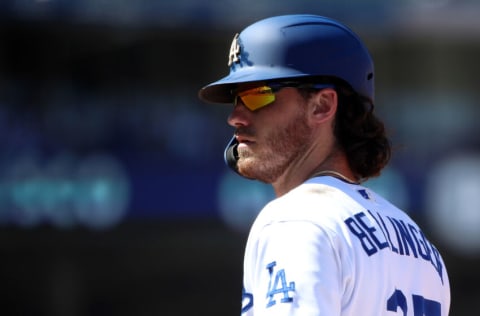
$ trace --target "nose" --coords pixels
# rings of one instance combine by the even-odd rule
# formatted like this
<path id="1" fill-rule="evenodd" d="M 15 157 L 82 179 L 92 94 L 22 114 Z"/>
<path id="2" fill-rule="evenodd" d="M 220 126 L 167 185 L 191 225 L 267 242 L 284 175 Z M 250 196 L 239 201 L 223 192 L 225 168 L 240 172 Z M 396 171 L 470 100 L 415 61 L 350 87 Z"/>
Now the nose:
<path id="1" fill-rule="evenodd" d="M 252 112 L 246 108 L 242 101 L 238 97 L 237 100 L 234 104 L 233 110 L 232 111 L 227 120 L 228 124 L 233 127 L 248 126 L 250 123 L 250 117 Z"/>

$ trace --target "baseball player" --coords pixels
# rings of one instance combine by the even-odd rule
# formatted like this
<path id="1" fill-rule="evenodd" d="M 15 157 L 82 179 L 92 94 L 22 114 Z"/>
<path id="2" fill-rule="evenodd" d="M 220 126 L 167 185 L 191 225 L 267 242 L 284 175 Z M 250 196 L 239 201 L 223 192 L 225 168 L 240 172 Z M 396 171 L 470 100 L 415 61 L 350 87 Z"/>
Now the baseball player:
<path id="1" fill-rule="evenodd" d="M 260 212 L 251 229 L 245 251 L 242 308 L 242 315 L 302 315 L 356 315 L 447 316 L 450 308 L 450 290 L 447 270 L 438 249 L 430 242 L 422 230 L 407 214 L 361 184 L 366 179 L 378 176 L 390 158 L 390 146 L 383 124 L 374 114 L 374 71 L 371 56 L 359 37 L 343 24 L 329 18 L 312 15 L 288 15 L 264 19 L 249 26 L 234 37 L 228 57 L 229 75 L 200 89 L 199 97 L 206 102 L 234 104 L 228 122 L 236 131 L 225 151 L 225 160 L 230 167 L 242 176 L 272 184 L 277 197 Z"/>

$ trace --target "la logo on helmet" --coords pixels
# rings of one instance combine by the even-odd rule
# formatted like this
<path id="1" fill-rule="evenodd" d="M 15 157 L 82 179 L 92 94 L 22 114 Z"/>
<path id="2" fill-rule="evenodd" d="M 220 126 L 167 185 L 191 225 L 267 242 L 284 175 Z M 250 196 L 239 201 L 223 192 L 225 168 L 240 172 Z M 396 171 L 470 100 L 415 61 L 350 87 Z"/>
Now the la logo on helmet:
<path id="1" fill-rule="evenodd" d="M 234 63 L 236 63 L 240 61 L 239 57 L 240 55 L 240 46 L 238 42 L 239 34 L 238 32 L 234 37 L 230 48 L 229 55 L 228 66 L 230 66 Z"/>

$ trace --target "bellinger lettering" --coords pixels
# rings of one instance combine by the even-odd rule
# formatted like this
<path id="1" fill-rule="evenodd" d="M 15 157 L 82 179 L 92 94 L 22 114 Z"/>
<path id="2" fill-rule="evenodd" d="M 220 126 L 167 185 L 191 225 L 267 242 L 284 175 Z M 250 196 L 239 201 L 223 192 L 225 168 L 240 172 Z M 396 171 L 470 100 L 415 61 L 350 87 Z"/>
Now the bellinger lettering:
<path id="1" fill-rule="evenodd" d="M 443 284 L 443 265 L 438 251 L 433 244 L 428 241 L 424 233 L 418 228 L 401 220 L 387 216 L 382 216 L 378 213 L 367 211 L 369 213 L 360 212 L 348 218 L 344 221 L 347 226 L 353 235 L 357 237 L 363 249 L 368 256 L 374 255 L 380 251 L 387 249 L 399 255 L 410 256 L 430 262 L 439 275 Z"/>

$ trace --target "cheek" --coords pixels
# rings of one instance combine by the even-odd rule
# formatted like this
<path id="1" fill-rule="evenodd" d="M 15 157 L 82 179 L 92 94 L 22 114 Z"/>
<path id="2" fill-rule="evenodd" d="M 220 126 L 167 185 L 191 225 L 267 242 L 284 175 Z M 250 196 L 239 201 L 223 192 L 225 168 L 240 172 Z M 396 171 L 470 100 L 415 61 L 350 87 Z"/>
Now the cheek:
<path id="1" fill-rule="evenodd" d="M 270 134 L 267 138 L 268 146 L 281 155 L 290 155 L 294 154 L 298 151 L 301 151 L 304 147 L 308 146 L 312 131 L 311 127 L 309 126 L 304 113 L 297 113 L 296 117 L 281 125 L 276 126 L 276 128 L 272 130 Z"/>

